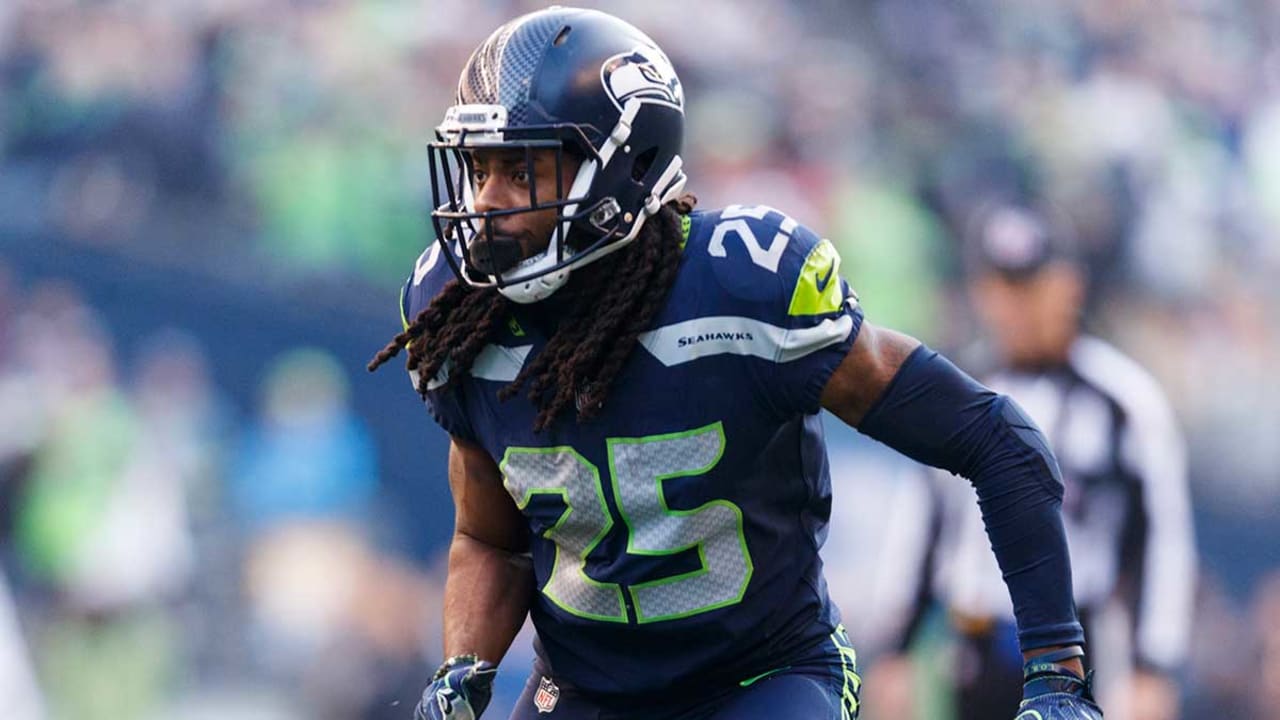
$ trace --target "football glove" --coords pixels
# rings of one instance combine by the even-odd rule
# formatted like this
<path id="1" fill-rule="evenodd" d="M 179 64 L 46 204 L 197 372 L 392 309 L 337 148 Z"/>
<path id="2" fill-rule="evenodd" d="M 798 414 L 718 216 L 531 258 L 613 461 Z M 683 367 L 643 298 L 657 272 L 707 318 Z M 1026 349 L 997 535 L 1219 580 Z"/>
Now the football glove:
<path id="1" fill-rule="evenodd" d="M 492 663 L 480 660 L 474 655 L 461 655 L 448 659 L 434 674 L 432 683 L 424 690 L 422 698 L 414 713 L 414 720 L 478 720 L 490 701 L 492 694 L 492 686 L 497 669 Z"/>
<path id="2" fill-rule="evenodd" d="M 1024 666 L 1024 682 L 1023 697 L 1016 720 L 1102 720 L 1103 715 L 1092 694 L 1092 670 L 1082 679 L 1059 662 L 1084 655 L 1083 650 L 1076 645 L 1032 658 Z"/>

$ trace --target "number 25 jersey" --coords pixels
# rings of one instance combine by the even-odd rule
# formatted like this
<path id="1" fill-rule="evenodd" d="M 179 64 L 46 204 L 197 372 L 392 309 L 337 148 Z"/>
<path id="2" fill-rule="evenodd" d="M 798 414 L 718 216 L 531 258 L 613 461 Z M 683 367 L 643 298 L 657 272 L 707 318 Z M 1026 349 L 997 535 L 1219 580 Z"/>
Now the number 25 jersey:
<path id="1" fill-rule="evenodd" d="M 830 512 L 831 487 L 818 413 L 822 389 L 853 343 L 863 319 L 856 297 L 839 275 L 839 258 L 832 244 L 770 207 L 735 207 L 689 215 L 680 267 L 669 297 L 613 382 L 600 415 L 582 423 L 568 410 L 543 432 L 532 431 L 536 408 L 522 395 L 502 403 L 496 395 L 545 345 L 546 305 L 512 306 L 512 321 L 495 333 L 468 373 L 450 375 L 448 366 L 429 384 L 428 405 L 433 417 L 450 434 L 482 446 L 500 467 L 505 487 L 529 523 L 537 591 L 531 611 L 543 660 L 557 678 L 592 694 L 619 696 L 680 692 L 708 682 L 735 682 L 782 666 L 828 636 L 839 621 L 822 578 L 819 554 Z M 422 255 L 402 297 L 404 317 L 413 318 L 454 276 L 437 243 Z"/>

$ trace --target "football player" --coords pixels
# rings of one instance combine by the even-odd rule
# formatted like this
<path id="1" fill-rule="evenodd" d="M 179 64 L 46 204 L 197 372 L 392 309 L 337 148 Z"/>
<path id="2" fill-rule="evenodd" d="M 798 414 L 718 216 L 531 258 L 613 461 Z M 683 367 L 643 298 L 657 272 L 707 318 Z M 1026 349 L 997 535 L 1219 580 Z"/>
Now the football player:
<path id="1" fill-rule="evenodd" d="M 409 370 L 433 417 L 453 437 L 448 467 L 456 517 L 444 604 L 446 660 L 424 692 L 417 718 L 477 718 L 485 708 L 496 667 L 528 614 L 537 629 L 537 661 L 512 718 L 716 718 L 849 718 L 857 716 L 859 684 L 854 652 L 825 589 L 820 558 L 832 493 L 818 413 L 822 408 L 907 455 L 971 479 L 1014 604 L 1027 670 L 1025 718 L 1099 718 L 1081 663 L 1083 636 L 1072 602 L 1070 569 L 1059 510 L 1063 484 L 1043 436 L 1011 400 L 984 388 L 914 339 L 867 322 L 830 243 L 779 210 L 752 204 L 695 212 L 681 161 L 684 92 L 670 61 L 651 39 L 627 23 L 601 12 L 554 7 L 518 18 L 496 30 L 470 57 L 430 152 L 432 180 L 444 204 L 431 214 L 437 241 L 419 259 L 401 297 L 404 328 L 369 364 L 372 370 L 407 347 Z"/>

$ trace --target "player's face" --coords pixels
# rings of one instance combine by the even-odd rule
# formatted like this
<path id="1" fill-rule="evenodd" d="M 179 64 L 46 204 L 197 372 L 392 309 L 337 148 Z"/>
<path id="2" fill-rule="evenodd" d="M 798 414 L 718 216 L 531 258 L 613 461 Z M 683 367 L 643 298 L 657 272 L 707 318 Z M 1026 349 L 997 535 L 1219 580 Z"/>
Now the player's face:
<path id="1" fill-rule="evenodd" d="M 530 206 L 532 199 L 539 203 L 553 202 L 566 196 L 580 164 L 580 159 L 569 153 L 561 153 L 558 196 L 556 152 L 550 149 L 535 150 L 532 154 L 533 164 L 529 165 L 524 150 L 476 150 L 471 155 L 471 177 L 477 212 L 514 209 Z M 478 223 L 478 236 L 471 246 L 472 259 L 477 268 L 489 274 L 500 274 L 522 260 L 542 252 L 548 245 L 557 222 L 557 208 L 495 217 L 491 247 L 483 222 Z"/>
<path id="2" fill-rule="evenodd" d="M 1005 360 L 1013 365 L 1038 365 L 1062 361 L 1079 328 L 1079 316 L 1083 299 L 1082 281 L 1077 270 L 1065 263 L 1052 263 L 1029 277 L 1015 280 L 992 272 L 980 276 L 971 288 L 974 302 L 980 317 L 992 335 Z"/>

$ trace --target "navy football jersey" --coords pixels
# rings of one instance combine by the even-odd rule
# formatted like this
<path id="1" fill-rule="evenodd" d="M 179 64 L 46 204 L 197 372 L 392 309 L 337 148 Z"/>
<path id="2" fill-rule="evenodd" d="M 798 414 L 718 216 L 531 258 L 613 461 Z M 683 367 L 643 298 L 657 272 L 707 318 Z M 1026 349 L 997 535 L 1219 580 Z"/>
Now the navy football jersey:
<path id="1" fill-rule="evenodd" d="M 513 318 L 481 353 L 468 373 L 449 378 L 447 366 L 430 384 L 427 401 L 433 416 L 449 433 L 483 446 L 500 466 L 506 488 L 529 522 L 538 591 L 531 612 L 538 634 L 538 651 L 555 676 L 589 693 L 626 696 L 679 691 L 690 682 L 739 681 L 780 666 L 830 635 L 839 620 L 822 581 L 819 554 L 832 502 L 829 475 L 819 417 L 821 391 L 857 336 L 863 318 L 856 297 L 839 275 L 839 259 L 833 245 L 775 209 L 735 206 L 691 215 L 681 265 L 669 298 L 615 380 L 599 417 L 582 423 L 568 410 L 541 434 L 532 430 L 536 409 L 523 395 L 503 403 L 495 396 L 544 345 L 538 306 L 513 306 Z M 422 255 L 404 293 L 403 314 L 412 319 L 454 275 L 435 245 Z"/>

